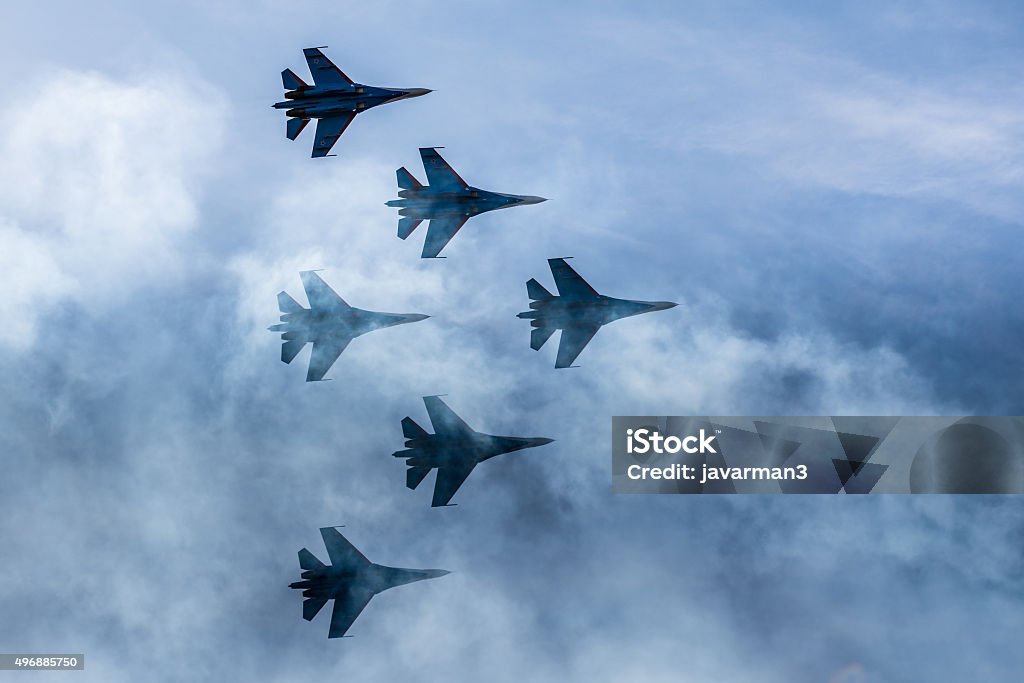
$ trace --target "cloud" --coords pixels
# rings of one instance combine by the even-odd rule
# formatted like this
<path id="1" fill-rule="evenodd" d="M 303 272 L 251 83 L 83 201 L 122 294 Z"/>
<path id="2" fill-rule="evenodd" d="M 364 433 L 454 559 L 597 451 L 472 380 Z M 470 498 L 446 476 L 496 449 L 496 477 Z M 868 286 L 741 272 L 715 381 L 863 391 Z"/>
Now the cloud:
<path id="1" fill-rule="evenodd" d="M 20 649 L 85 651 L 87 680 L 185 679 L 712 680 L 825 681 L 834 676 L 890 683 L 928 679 L 1010 680 L 1019 667 L 1021 520 L 1012 503 L 995 500 L 613 496 L 608 473 L 608 418 L 616 413 L 948 413 L 1001 400 L 990 386 L 977 401 L 964 380 L 1002 376 L 1008 405 L 1016 395 L 1009 367 L 974 345 L 981 329 L 1015 340 L 1013 220 L 988 236 L 992 251 L 940 239 L 1000 211 L 1013 218 L 1018 129 L 1012 99 L 995 103 L 989 79 L 962 93 L 935 78 L 917 83 L 895 66 L 823 44 L 849 29 L 831 12 L 809 29 L 774 11 L 737 10 L 728 6 L 565 9 L 538 4 L 488 16 L 484 32 L 477 9 L 406 8 L 426 22 L 396 24 L 392 13 L 367 8 L 331 54 L 345 70 L 439 87 L 432 96 L 367 113 L 345 134 L 337 159 L 310 161 L 307 139 L 283 140 L 280 115 L 266 106 L 278 92 L 277 70 L 294 62 L 308 37 L 291 4 L 243 8 L 247 31 L 238 32 L 230 11 L 157 17 L 149 7 L 122 7 L 135 21 L 178 37 L 187 22 L 189 53 L 218 83 L 163 73 L 126 79 L 90 72 L 60 71 L 4 114 L 0 236 L 5 346 L 33 352 L 0 355 L 9 390 L 0 406 L 2 580 L 0 637 Z M 549 195 L 554 201 L 473 218 L 437 262 L 418 259 L 425 225 L 405 243 L 395 237 L 394 168 L 416 163 L 416 144 L 447 144 L 449 161 L 470 181 L 495 190 Z M 445 568 L 454 574 L 375 597 L 345 642 L 326 640 L 326 614 L 306 624 L 293 590 L 299 547 L 324 555 L 316 528 L 338 523 L 371 560 L 400 566 Z M 556 443 L 495 459 L 476 469 L 449 509 L 429 509 L 431 480 L 409 492 L 399 460 L 402 416 L 428 424 L 420 396 L 439 392 L 471 425 L 487 432 L 553 437 Z M 620 297 L 679 300 L 679 308 L 617 322 L 600 331 L 572 371 L 553 370 L 555 338 L 540 353 L 529 349 L 524 282 L 532 276 L 550 285 L 545 258 L 565 254 L 598 290 Z M 284 289 L 303 301 L 298 272 L 311 267 L 356 307 L 433 316 L 355 340 L 322 384 L 303 383 L 308 350 L 289 366 L 280 363 L 275 294 Z M 971 643 L 939 651 L 931 644 L 959 631 L 972 633 Z M 114 39 L 117 31 L 87 15 L 82 27 Z M 951 196 L 954 181 L 982 192 Z M 906 338 L 931 340 L 924 353 Z"/>
<path id="2" fill-rule="evenodd" d="M 183 236 L 196 227 L 203 179 L 216 153 L 226 110 L 211 86 L 191 79 L 187 84 L 173 74 L 155 73 L 133 82 L 119 82 L 98 73 L 63 70 L 51 73 L 35 87 L 22 88 L 32 96 L 14 98 L 1 118 L 0 154 L 6 161 L 0 169 L 0 202 L 3 206 L 4 268 L 0 269 L 0 284 L 7 293 L 0 309 L 6 319 L 19 321 L 0 335 L 5 344 L 22 349 L 32 345 L 38 319 L 59 302 L 67 301 L 95 310 L 121 306 L 136 290 L 181 274 L 187 256 L 181 249 Z"/>
<path id="3" fill-rule="evenodd" d="M 653 105 L 667 114 L 658 119 L 630 109 L 614 107 L 601 114 L 600 125 L 619 128 L 629 137 L 653 148 L 671 147 L 691 155 L 711 151 L 737 163 L 756 165 L 758 182 L 783 182 L 793 190 L 804 188 L 951 202 L 997 218 L 1019 220 L 1024 209 L 1016 189 L 1024 175 L 1024 122 L 1019 95 L 996 64 L 982 79 L 944 68 L 901 73 L 898 65 L 878 64 L 872 55 L 821 43 L 836 27 L 822 21 L 819 35 L 810 35 L 774 16 L 766 22 L 780 22 L 776 32 L 752 32 L 727 24 L 713 28 L 671 21 L 657 26 L 636 18 L 590 22 L 589 33 L 649 62 L 649 68 L 634 76 L 636 90 L 648 93 Z M 665 88 L 655 84 L 677 81 L 679 87 Z M 870 24 L 874 16 L 858 20 Z"/>

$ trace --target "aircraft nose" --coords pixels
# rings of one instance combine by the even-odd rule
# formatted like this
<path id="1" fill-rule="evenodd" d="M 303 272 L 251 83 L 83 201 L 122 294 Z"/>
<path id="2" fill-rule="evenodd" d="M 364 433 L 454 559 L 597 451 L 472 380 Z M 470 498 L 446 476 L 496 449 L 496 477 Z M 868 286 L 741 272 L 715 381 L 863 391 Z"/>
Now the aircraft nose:
<path id="1" fill-rule="evenodd" d="M 437 578 L 450 574 L 451 572 L 447 570 L 424 570 L 424 573 L 428 579 Z"/>
<path id="2" fill-rule="evenodd" d="M 534 438 L 530 439 L 530 443 L 531 447 L 543 446 L 548 444 L 554 442 L 554 439 L 548 438 Z"/>
<path id="3" fill-rule="evenodd" d="M 547 201 L 547 198 L 536 196 L 520 196 L 520 203 L 529 205 L 541 203 Z"/>
<path id="4" fill-rule="evenodd" d="M 652 311 L 658 311 L 665 310 L 676 307 L 678 304 L 673 302 L 669 302 L 654 302 L 652 305 Z"/>
<path id="5" fill-rule="evenodd" d="M 407 98 L 412 98 L 422 96 L 430 93 L 434 91 L 429 89 L 419 88 L 414 88 L 406 91 L 406 94 L 402 97 Z"/>
<path id="6" fill-rule="evenodd" d="M 430 315 L 420 314 L 408 314 L 404 316 L 404 322 L 410 323 L 424 320 L 430 318 Z"/>

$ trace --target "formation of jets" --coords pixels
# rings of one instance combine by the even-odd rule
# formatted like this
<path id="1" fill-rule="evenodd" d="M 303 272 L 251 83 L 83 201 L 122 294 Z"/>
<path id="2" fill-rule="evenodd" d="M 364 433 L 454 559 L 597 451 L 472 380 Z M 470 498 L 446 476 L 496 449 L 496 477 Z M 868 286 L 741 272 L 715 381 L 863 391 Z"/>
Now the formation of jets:
<path id="1" fill-rule="evenodd" d="M 434 433 L 429 433 L 409 416 L 400 421 L 406 448 L 392 454 L 406 461 L 406 487 L 415 490 L 433 470 L 437 471 L 430 507 L 446 507 L 478 464 L 501 454 L 547 445 L 552 439 L 537 437 L 499 436 L 475 431 L 437 395 L 422 398 Z M 289 365 L 307 344 L 312 344 L 306 382 L 321 381 L 353 339 L 374 330 L 425 320 L 428 315 L 383 313 L 358 309 L 350 305 L 312 270 L 299 273 L 309 306 L 305 308 L 283 290 L 277 295 L 281 321 L 268 329 L 282 335 L 281 361 Z M 492 192 L 468 185 L 432 146 L 419 149 L 427 184 L 422 184 L 404 166 L 396 170 L 400 197 L 386 204 L 399 209 L 398 237 L 406 240 L 423 221 L 429 221 L 420 258 L 436 258 L 471 217 L 498 209 L 542 203 L 543 197 Z M 558 296 L 552 294 L 534 278 L 526 282 L 530 311 L 517 314 L 532 324 L 530 347 L 539 351 L 557 330 L 561 330 L 555 368 L 569 368 L 602 326 L 622 318 L 675 307 L 673 302 L 618 299 L 599 294 L 562 258 L 548 259 Z M 402 569 L 371 563 L 334 526 L 320 529 L 331 563 L 326 566 L 305 548 L 298 552 L 302 579 L 289 585 L 303 594 L 303 618 L 311 621 L 329 600 L 334 601 L 328 638 L 343 637 L 374 595 L 390 588 L 447 574 L 444 570 Z M 386 103 L 421 96 L 432 91 L 421 88 L 385 88 L 355 83 L 324 55 L 321 47 L 303 50 L 314 83 L 310 86 L 289 69 L 282 72 L 286 100 L 273 105 L 287 114 L 287 138 L 295 140 L 311 119 L 317 119 L 312 157 L 325 157 L 359 112 Z"/>

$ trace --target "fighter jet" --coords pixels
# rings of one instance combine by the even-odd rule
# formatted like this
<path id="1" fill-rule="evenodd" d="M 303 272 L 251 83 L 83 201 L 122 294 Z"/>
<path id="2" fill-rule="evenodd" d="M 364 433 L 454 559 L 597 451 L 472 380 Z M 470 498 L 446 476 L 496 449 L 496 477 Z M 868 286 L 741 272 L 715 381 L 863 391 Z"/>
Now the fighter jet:
<path id="1" fill-rule="evenodd" d="M 526 282 L 531 311 L 519 313 L 516 317 L 532 320 L 531 348 L 538 351 L 558 328 L 562 330 L 555 366 L 557 368 L 569 368 L 578 356 L 602 326 L 619 319 L 644 313 L 668 309 L 677 306 L 672 302 L 651 302 L 618 299 L 602 295 L 595 290 L 560 257 L 547 260 L 560 296 L 554 296 L 535 279 Z"/>
<path id="2" fill-rule="evenodd" d="M 366 85 L 354 82 L 326 57 L 319 48 L 308 48 L 303 51 L 315 85 L 308 85 L 289 68 L 281 72 L 286 101 L 275 103 L 272 108 L 285 109 L 288 116 L 286 134 L 290 140 L 296 139 L 312 117 L 317 119 L 316 133 L 312 151 L 312 158 L 328 156 L 330 150 L 358 113 L 379 105 L 404 99 L 422 96 L 432 90 L 420 88 L 386 88 Z"/>
<path id="3" fill-rule="evenodd" d="M 407 459 L 407 487 L 415 490 L 433 468 L 438 468 L 431 507 L 446 506 L 477 464 L 500 454 L 545 445 L 554 440 L 546 438 L 528 438 L 490 435 L 474 431 L 437 396 L 423 397 L 427 412 L 435 432 L 431 435 L 408 416 L 401 421 L 407 449 L 393 453 L 395 457 Z"/>
<path id="4" fill-rule="evenodd" d="M 303 590 L 303 619 L 311 621 L 328 601 L 333 599 L 334 603 L 328 638 L 344 637 L 347 631 L 372 598 L 377 594 L 394 587 L 418 581 L 440 577 L 450 573 L 444 570 L 429 569 L 425 570 L 396 568 L 372 563 L 333 526 L 320 529 L 331 563 L 330 567 L 324 564 L 305 547 L 298 552 L 302 580 L 289 584 L 290 588 Z"/>
<path id="5" fill-rule="evenodd" d="M 271 325 L 268 330 L 280 333 L 283 340 L 280 360 L 289 365 L 306 344 L 312 342 L 313 346 L 306 378 L 307 382 L 320 381 L 353 339 L 368 332 L 382 328 L 424 320 L 430 316 L 419 314 L 397 314 L 368 311 L 350 306 L 313 271 L 305 271 L 300 274 L 310 308 L 304 308 L 283 290 L 278 295 L 281 324 Z"/>
<path id="6" fill-rule="evenodd" d="M 404 166 L 396 171 L 400 199 L 388 201 L 385 205 L 399 208 L 398 237 L 405 240 L 423 220 L 430 220 L 421 258 L 435 258 L 455 235 L 469 218 L 481 213 L 513 206 L 536 204 L 547 200 L 543 197 L 497 193 L 469 186 L 451 167 L 434 148 L 423 148 L 419 150 L 429 186 L 423 186 Z"/>

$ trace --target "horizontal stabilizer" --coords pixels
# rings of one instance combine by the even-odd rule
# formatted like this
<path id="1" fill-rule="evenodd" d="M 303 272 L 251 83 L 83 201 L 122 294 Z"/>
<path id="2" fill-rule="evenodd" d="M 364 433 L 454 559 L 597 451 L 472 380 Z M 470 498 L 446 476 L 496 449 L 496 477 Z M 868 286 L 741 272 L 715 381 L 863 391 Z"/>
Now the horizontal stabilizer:
<path id="1" fill-rule="evenodd" d="M 288 139 L 295 140 L 300 135 L 302 131 L 309 122 L 310 119 L 304 118 L 289 118 L 287 121 L 287 126 L 286 135 Z"/>
<path id="2" fill-rule="evenodd" d="M 279 309 L 281 313 L 294 313 L 304 310 L 302 306 L 297 302 L 288 294 L 283 291 L 277 295 L 279 304 Z"/>
<path id="3" fill-rule="evenodd" d="M 419 425 L 409 417 L 405 417 L 401 422 L 404 435 L 406 439 L 416 439 L 428 436 L 428 433 Z"/>
<path id="4" fill-rule="evenodd" d="M 290 69 L 286 69 L 281 73 L 284 89 L 290 91 L 308 87 L 306 83 Z"/>
<path id="5" fill-rule="evenodd" d="M 303 618 L 308 621 L 312 620 L 324 606 L 327 602 L 327 598 L 309 598 L 303 601 Z"/>
<path id="6" fill-rule="evenodd" d="M 304 570 L 320 570 L 325 568 L 325 565 L 309 551 L 305 547 L 298 552 L 300 568 Z"/>
<path id="7" fill-rule="evenodd" d="M 531 300 L 544 300 L 553 298 L 553 295 L 535 279 L 531 278 L 527 283 L 527 287 L 528 295 Z"/>
<path id="8" fill-rule="evenodd" d="M 431 467 L 412 467 L 407 470 L 407 487 L 414 490 L 425 478 L 429 474 Z"/>
<path id="9" fill-rule="evenodd" d="M 398 230 L 398 237 L 404 240 L 416 229 L 423 220 L 409 217 L 403 217 L 399 219 Z"/>
<path id="10" fill-rule="evenodd" d="M 419 189 L 423 187 L 421 183 L 404 167 L 403 167 L 396 170 L 398 184 L 399 188 L 409 190 Z"/>
<path id="11" fill-rule="evenodd" d="M 282 343 L 281 356 L 282 363 L 290 364 L 302 349 L 305 345 L 306 342 L 295 340 L 290 340 Z"/>
<path id="12" fill-rule="evenodd" d="M 557 329 L 554 327 L 538 327 L 531 330 L 531 348 L 534 350 L 539 350 L 550 338 Z"/>

